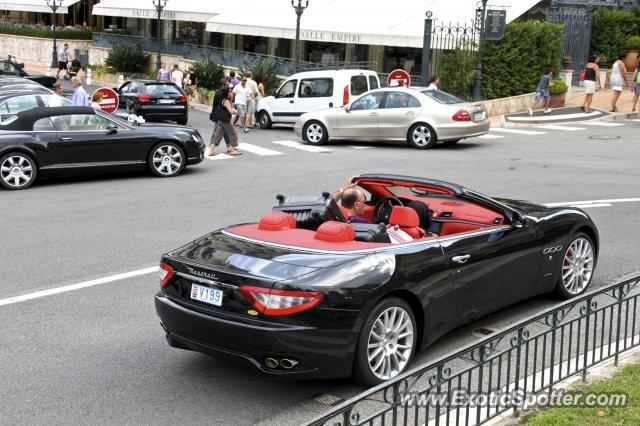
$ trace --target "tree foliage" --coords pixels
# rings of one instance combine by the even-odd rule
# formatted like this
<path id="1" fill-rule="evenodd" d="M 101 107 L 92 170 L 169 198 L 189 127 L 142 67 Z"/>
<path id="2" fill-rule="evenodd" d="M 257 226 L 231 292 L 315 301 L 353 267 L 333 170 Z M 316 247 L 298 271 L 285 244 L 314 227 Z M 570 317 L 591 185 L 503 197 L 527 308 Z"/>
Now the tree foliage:
<path id="1" fill-rule="evenodd" d="M 150 57 L 144 50 L 141 44 L 134 44 L 125 43 L 116 45 L 110 50 L 107 58 L 104 64 L 118 72 L 127 73 L 144 73 L 148 66 Z"/>
<path id="2" fill-rule="evenodd" d="M 476 55 L 470 53 L 474 50 L 462 49 L 452 50 L 444 53 L 439 67 L 440 85 L 440 89 L 464 99 L 470 100 L 475 77 Z"/>
<path id="3" fill-rule="evenodd" d="M 240 75 L 243 76 L 248 71 L 252 71 L 252 79 L 259 83 L 261 80 L 265 88 L 265 93 L 269 93 L 277 87 L 279 80 L 277 76 L 277 68 L 273 62 L 266 60 L 261 60 L 263 61 L 256 62 L 246 67 L 240 69 Z"/>
<path id="4" fill-rule="evenodd" d="M 633 12 L 626 12 L 602 8 L 597 10 L 595 14 L 590 46 L 590 52 L 595 55 L 604 54 L 612 63 L 619 55 L 624 54 L 630 37 L 636 35 L 640 34 L 640 8 Z"/>
<path id="5" fill-rule="evenodd" d="M 210 59 L 199 62 L 197 62 L 191 67 L 190 72 L 194 78 L 198 87 L 210 90 L 214 90 L 218 88 L 221 81 L 225 76 L 223 67 L 219 65 Z"/>
<path id="6" fill-rule="evenodd" d="M 483 90 L 485 98 L 492 99 L 518 95 L 533 92 L 545 66 L 553 66 L 556 71 L 560 69 L 560 60 L 563 49 L 562 25 L 539 21 L 524 21 L 522 22 L 513 22 L 507 25 L 505 36 L 503 40 L 495 42 L 487 41 L 484 46 L 483 53 Z"/>

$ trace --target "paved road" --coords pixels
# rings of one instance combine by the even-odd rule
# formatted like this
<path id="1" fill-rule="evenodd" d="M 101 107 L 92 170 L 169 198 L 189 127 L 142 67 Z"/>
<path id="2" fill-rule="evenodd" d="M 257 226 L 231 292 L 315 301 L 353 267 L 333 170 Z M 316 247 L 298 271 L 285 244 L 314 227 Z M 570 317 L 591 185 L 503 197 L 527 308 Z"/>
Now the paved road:
<path id="1" fill-rule="evenodd" d="M 370 171 L 425 176 L 457 182 L 490 195 L 519 198 L 545 203 L 640 197 L 640 181 L 637 166 L 639 121 L 623 121 L 607 124 L 494 129 L 486 137 L 428 151 L 416 151 L 405 146 L 344 143 L 328 145 L 323 151 L 309 152 L 296 142 L 290 129 L 254 130 L 240 137 L 245 155 L 208 160 L 176 179 L 159 179 L 140 173 L 103 177 L 59 179 L 40 182 L 27 191 L 0 192 L 0 205 L 4 207 L 0 225 L 0 299 L 97 279 L 156 265 L 160 254 L 209 231 L 236 222 L 254 220 L 271 207 L 276 193 L 299 195 L 337 189 L 347 176 Z M 270 424 L 295 424 L 326 409 L 312 398 L 324 392 L 346 398 L 362 389 L 346 380 L 290 382 L 264 378 L 234 363 L 167 347 L 151 302 L 158 287 L 156 274 L 148 274 L 0 307 L 0 341 L 1 423 L 67 424 L 72 423 L 113 423 Z M 637 202 L 623 202 L 589 209 L 600 229 L 602 250 L 594 284 L 599 285 L 637 270 L 638 235 Z M 499 327 L 557 301 L 548 297 L 541 297 L 500 312 L 453 332 L 419 355 L 417 362 L 424 361 L 472 340 L 471 331 L 480 326 Z M 190 122 L 208 139 L 211 132 L 206 113 L 193 110 Z"/>

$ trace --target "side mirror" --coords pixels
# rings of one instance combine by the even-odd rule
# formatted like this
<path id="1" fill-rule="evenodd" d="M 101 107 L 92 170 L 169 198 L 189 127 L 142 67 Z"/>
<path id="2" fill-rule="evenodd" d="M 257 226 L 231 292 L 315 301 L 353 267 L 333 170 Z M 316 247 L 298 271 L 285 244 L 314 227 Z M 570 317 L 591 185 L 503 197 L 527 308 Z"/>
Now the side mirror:
<path id="1" fill-rule="evenodd" d="M 117 133 L 117 127 L 115 124 L 111 123 L 110 122 L 107 126 L 107 134 L 113 134 Z"/>
<path id="2" fill-rule="evenodd" d="M 274 98 L 276 98 L 276 100 L 279 96 L 277 91 L 274 91 L 273 94 Z"/>
<path id="3" fill-rule="evenodd" d="M 515 228 L 521 228 L 527 225 L 527 218 L 519 213 L 515 212 L 512 219 L 512 222 Z"/>
<path id="4" fill-rule="evenodd" d="M 345 111 L 346 112 L 348 112 L 346 113 L 350 112 L 351 108 L 351 104 L 347 104 L 343 107 Z"/>

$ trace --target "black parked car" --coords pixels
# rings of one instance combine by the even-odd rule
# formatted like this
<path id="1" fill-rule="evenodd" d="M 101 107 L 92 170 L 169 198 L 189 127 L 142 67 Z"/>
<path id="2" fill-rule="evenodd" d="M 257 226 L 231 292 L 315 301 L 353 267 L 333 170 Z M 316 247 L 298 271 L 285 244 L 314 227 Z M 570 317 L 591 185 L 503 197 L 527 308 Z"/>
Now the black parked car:
<path id="1" fill-rule="evenodd" d="M 21 68 L 14 63 L 10 61 L 6 60 L 0 60 L 0 75 L 13 76 L 21 77 L 35 82 L 40 84 L 48 88 L 52 88 L 56 81 L 56 78 L 52 76 L 41 75 L 37 74 L 29 74 Z"/>
<path id="2" fill-rule="evenodd" d="M 42 108 L 47 107 L 50 99 L 54 93 L 45 88 L 41 88 L 47 92 L 33 91 L 5 91 L 0 88 L 0 123 L 15 116 L 19 113 L 25 111 L 35 108 Z M 61 98 L 62 106 L 72 106 L 72 101 L 66 98 Z"/>
<path id="3" fill-rule="evenodd" d="M 23 189 L 29 187 L 38 176 L 56 176 L 77 174 L 89 171 L 101 171 L 123 169 L 148 169 L 158 177 L 172 177 L 182 172 L 185 166 L 200 163 L 204 157 L 204 141 L 197 130 L 181 126 L 141 124 L 136 125 L 89 107 L 55 107 L 51 108 L 37 108 L 22 112 L 0 124 L 0 185 L 8 189 Z"/>
<path id="4" fill-rule="evenodd" d="M 407 369 L 417 349 L 430 344 L 453 328 L 534 295 L 554 291 L 564 299 L 584 293 L 592 278 L 598 254 L 598 230 L 588 215 L 577 208 L 550 208 L 521 201 L 491 198 L 451 183 L 422 178 L 370 173 L 356 178 L 357 185 L 371 195 L 362 214 L 370 223 L 345 223 L 345 214 L 328 192 L 319 197 L 279 197 L 276 206 L 257 223 L 242 224 L 215 231 L 163 256 L 160 265 L 160 291 L 155 297 L 155 306 L 170 346 L 238 358 L 264 373 L 281 376 L 334 378 L 352 375 L 370 386 L 398 375 Z"/>
<path id="5" fill-rule="evenodd" d="M 186 125 L 188 121 L 188 106 L 187 97 L 184 91 L 172 82 L 168 81 L 137 80 L 125 82 L 120 88 L 115 89 L 119 96 L 120 108 L 125 109 L 142 117 L 146 120 L 151 120 L 155 119 L 176 121 L 179 125 Z"/>

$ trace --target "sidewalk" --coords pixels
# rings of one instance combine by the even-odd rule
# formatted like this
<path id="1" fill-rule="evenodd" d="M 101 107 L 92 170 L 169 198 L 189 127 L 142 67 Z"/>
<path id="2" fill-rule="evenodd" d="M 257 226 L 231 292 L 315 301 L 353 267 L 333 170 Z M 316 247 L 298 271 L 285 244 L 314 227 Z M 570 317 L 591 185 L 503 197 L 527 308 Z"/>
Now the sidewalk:
<path id="1" fill-rule="evenodd" d="M 594 94 L 591 106 L 593 108 L 608 112 L 611 107 L 611 102 L 613 91 L 609 88 L 598 91 Z M 629 87 L 625 87 L 618 100 L 617 105 L 618 113 L 631 113 L 633 94 Z M 567 93 L 566 100 L 566 106 L 574 106 L 578 107 L 582 105 L 584 97 L 584 91 L 583 87 L 573 87 L 571 92 Z"/>

